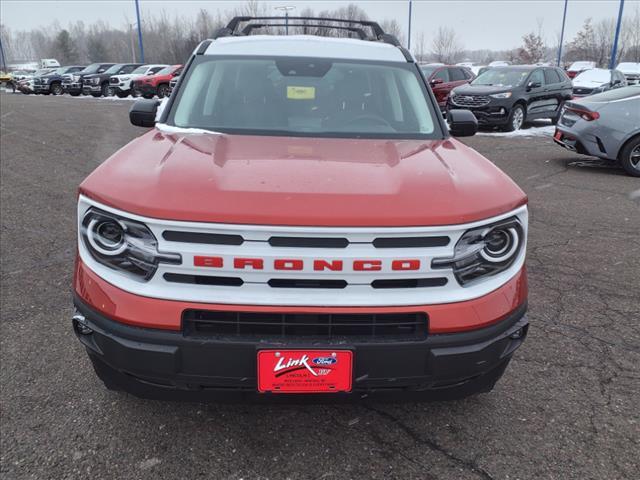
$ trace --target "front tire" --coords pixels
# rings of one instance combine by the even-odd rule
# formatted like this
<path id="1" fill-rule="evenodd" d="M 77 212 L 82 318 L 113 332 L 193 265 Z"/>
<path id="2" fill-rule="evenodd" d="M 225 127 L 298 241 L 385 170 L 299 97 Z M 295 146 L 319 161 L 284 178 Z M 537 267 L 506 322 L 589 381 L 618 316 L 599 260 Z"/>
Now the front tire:
<path id="1" fill-rule="evenodd" d="M 76 97 L 80 96 L 80 92 L 69 92 L 70 95 L 74 97 Z"/>
<path id="2" fill-rule="evenodd" d="M 161 99 L 165 97 L 168 97 L 169 95 L 170 88 L 168 84 L 162 84 L 157 87 L 157 97 Z"/>
<path id="3" fill-rule="evenodd" d="M 640 137 L 636 137 L 627 143 L 620 152 L 618 158 L 622 166 L 627 173 L 628 174 L 635 177 L 640 177 Z"/>
<path id="4" fill-rule="evenodd" d="M 113 92 L 111 88 L 108 83 L 104 83 L 101 87 L 101 93 L 100 95 L 104 97 L 108 97 L 113 95 Z"/>
<path id="5" fill-rule="evenodd" d="M 116 94 L 118 98 L 125 98 L 129 96 L 129 92 L 127 92 L 117 91 Z"/>
<path id="6" fill-rule="evenodd" d="M 516 131 L 521 129 L 524 124 L 526 116 L 525 110 L 523 106 L 519 104 L 517 104 L 512 108 L 507 125 L 504 128 L 505 131 L 510 132 Z"/>
<path id="7" fill-rule="evenodd" d="M 54 83 L 50 88 L 51 93 L 55 96 L 59 96 L 63 94 L 64 92 L 61 84 L 59 83 Z"/>

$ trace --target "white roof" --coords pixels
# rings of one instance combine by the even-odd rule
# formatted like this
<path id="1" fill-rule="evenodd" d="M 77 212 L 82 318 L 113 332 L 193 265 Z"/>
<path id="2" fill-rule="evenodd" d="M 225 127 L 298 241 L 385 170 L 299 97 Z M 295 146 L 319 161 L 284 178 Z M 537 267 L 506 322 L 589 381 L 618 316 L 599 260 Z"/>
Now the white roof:
<path id="1" fill-rule="evenodd" d="M 259 55 L 353 59 L 406 62 L 407 61 L 402 52 L 399 48 L 387 43 L 345 38 L 324 37 L 307 35 L 278 36 L 274 35 L 251 35 L 247 36 L 222 37 L 212 41 L 204 55 Z"/>

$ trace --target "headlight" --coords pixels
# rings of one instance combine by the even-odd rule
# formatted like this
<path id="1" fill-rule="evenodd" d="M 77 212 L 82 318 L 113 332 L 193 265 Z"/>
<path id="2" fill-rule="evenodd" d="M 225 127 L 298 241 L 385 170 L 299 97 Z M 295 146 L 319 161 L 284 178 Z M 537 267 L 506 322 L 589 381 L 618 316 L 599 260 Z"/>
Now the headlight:
<path id="1" fill-rule="evenodd" d="M 159 263 L 180 264 L 182 259 L 179 253 L 162 253 L 158 251 L 156 238 L 146 225 L 92 207 L 84 215 L 81 226 L 81 235 L 84 245 L 96 261 L 110 268 L 124 273 L 140 281 L 147 281 L 155 274 Z"/>
<path id="2" fill-rule="evenodd" d="M 126 81 L 130 80 L 130 77 L 123 77 L 119 79 L 122 81 Z"/>
<path id="3" fill-rule="evenodd" d="M 454 91 L 456 90 L 452 90 L 451 92 L 450 90 L 449 96 L 452 97 L 458 94 Z"/>
<path id="4" fill-rule="evenodd" d="M 92 83 L 95 85 L 99 85 L 100 83 L 100 78 L 98 77 L 92 79 Z"/>
<path id="5" fill-rule="evenodd" d="M 72 76 L 73 83 L 74 82 L 78 82 L 80 80 L 80 76 L 76 75 Z"/>
<path id="6" fill-rule="evenodd" d="M 482 278 L 495 275 L 509 268 L 519 256 L 524 244 L 524 231 L 520 221 L 515 217 L 490 225 L 469 230 L 464 233 L 456 245 L 453 258 L 437 258 L 432 261 L 433 269 L 444 268 L 452 268 L 455 276 L 459 283 L 464 286 Z"/>
<path id="7" fill-rule="evenodd" d="M 490 97 L 498 99 L 502 99 L 509 98 L 512 96 L 512 92 L 502 92 L 504 93 L 499 93 L 490 95 Z"/>

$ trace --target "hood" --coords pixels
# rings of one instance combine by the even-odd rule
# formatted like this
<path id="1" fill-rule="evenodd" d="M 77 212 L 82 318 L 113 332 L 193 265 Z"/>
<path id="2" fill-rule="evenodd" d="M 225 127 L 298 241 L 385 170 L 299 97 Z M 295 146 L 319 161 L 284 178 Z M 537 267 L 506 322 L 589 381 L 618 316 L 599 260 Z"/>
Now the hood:
<path id="1" fill-rule="evenodd" d="M 511 91 L 516 87 L 512 86 L 504 86 L 476 85 L 466 84 L 457 87 L 454 89 L 456 94 L 469 95 L 488 95 L 510 91 Z"/>
<path id="2" fill-rule="evenodd" d="M 588 88 L 596 88 L 609 83 L 608 81 L 595 80 L 591 79 L 573 79 L 573 87 Z"/>
<path id="3" fill-rule="evenodd" d="M 168 134 L 154 129 L 124 147 L 95 170 L 80 186 L 80 193 L 107 205 L 139 215 L 164 219 L 242 224 L 313 226 L 415 226 L 448 225 L 475 221 L 507 212 L 526 203 L 526 196 L 520 188 L 488 160 L 456 140 L 363 140 L 250 136 L 215 134 Z"/>

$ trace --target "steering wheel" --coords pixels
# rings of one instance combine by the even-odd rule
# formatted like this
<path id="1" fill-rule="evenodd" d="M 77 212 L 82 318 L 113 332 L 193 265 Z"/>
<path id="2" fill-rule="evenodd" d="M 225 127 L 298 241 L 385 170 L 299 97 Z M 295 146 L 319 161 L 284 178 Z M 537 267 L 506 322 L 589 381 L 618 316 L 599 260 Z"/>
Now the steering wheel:
<path id="1" fill-rule="evenodd" d="M 391 124 L 387 120 L 382 117 L 378 115 L 372 114 L 362 114 L 347 120 L 342 126 L 346 126 L 357 123 L 372 123 L 375 125 L 381 125 L 393 128 Z"/>

